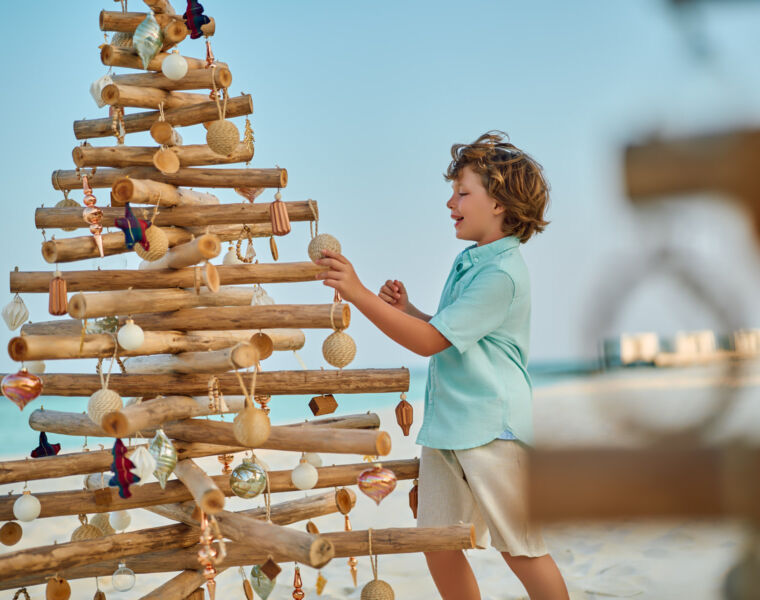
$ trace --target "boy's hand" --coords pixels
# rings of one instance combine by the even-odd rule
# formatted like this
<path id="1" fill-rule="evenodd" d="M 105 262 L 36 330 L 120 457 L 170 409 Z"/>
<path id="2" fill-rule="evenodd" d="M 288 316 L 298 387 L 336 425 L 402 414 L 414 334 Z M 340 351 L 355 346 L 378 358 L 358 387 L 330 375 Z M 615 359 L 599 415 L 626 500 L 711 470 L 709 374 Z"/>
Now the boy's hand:
<path id="1" fill-rule="evenodd" d="M 317 260 L 317 264 L 330 269 L 318 274 L 315 278 L 322 279 L 324 284 L 337 290 L 346 301 L 354 302 L 365 288 L 359 279 L 351 263 L 343 255 L 327 250 L 322 250 L 324 258 Z"/>
<path id="2" fill-rule="evenodd" d="M 409 302 L 408 295 L 403 283 L 397 280 L 387 280 L 380 290 L 378 294 L 379 297 L 389 304 L 404 312 L 408 312 L 408 308 Z"/>

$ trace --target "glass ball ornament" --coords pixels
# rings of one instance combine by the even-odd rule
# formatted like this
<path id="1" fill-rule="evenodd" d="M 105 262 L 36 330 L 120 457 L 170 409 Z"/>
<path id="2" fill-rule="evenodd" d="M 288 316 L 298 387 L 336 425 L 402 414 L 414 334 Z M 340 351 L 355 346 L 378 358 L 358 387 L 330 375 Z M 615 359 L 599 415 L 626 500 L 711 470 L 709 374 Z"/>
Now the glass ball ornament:
<path id="1" fill-rule="evenodd" d="M 230 486 L 234 494 L 239 497 L 248 499 L 257 496 L 266 488 L 267 478 L 267 474 L 263 468 L 250 459 L 244 458 L 242 464 L 233 469 L 230 475 Z"/>
<path id="2" fill-rule="evenodd" d="M 304 458 L 301 458 L 300 464 L 291 472 L 291 481 L 295 487 L 301 490 L 308 490 L 314 488 L 318 480 L 318 470 Z"/>
<path id="3" fill-rule="evenodd" d="M 188 70 L 188 64 L 185 58 L 176 51 L 174 51 L 162 61 L 161 68 L 162 72 L 167 78 L 175 81 L 183 78 L 186 74 Z"/>
<path id="4" fill-rule="evenodd" d="M 305 453 L 304 457 L 308 463 L 317 468 L 321 467 L 323 465 L 323 461 L 321 457 L 318 453 L 314 452 Z"/>
<path id="5" fill-rule="evenodd" d="M 18 521 L 25 522 L 30 522 L 37 518 L 41 511 L 41 504 L 39 500 L 31 494 L 30 490 L 25 490 L 21 496 L 14 502 L 13 509 L 14 516 Z"/>
<path id="6" fill-rule="evenodd" d="M 129 591 L 134 587 L 136 579 L 134 572 L 125 565 L 125 563 L 120 563 L 117 569 L 112 576 L 112 585 L 115 590 L 122 592 Z"/>
<path id="7" fill-rule="evenodd" d="M 126 323 L 120 328 L 117 334 L 117 340 L 119 344 L 123 349 L 128 351 L 137 350 L 144 343 L 144 331 L 131 319 L 127 319 Z"/>
<path id="8" fill-rule="evenodd" d="M 0 388 L 4 396 L 10 400 L 22 410 L 30 402 L 40 395 L 43 387 L 42 380 L 34 374 L 29 373 L 26 368 L 22 368 L 16 373 L 9 374 L 4 377 L 0 383 Z"/>
<path id="9" fill-rule="evenodd" d="M 131 517 L 127 511 L 123 510 L 118 510 L 120 511 L 115 511 L 110 514 L 109 521 L 114 530 L 119 531 L 125 530 L 131 523 Z"/>

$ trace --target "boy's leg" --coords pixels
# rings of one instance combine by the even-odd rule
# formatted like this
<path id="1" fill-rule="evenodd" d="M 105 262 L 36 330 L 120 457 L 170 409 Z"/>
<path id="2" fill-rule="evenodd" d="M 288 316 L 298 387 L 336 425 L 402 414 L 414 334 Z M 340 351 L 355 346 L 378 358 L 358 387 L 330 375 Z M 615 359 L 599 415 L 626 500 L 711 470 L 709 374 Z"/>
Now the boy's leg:
<path id="1" fill-rule="evenodd" d="M 501 552 L 502 556 L 511 569 L 522 583 L 528 593 L 531 600 L 569 600 L 569 594 L 562 576 L 555 562 L 549 554 L 537 557 L 519 556 L 513 556 L 506 552 Z"/>
<path id="2" fill-rule="evenodd" d="M 426 552 L 425 555 L 429 569 L 442 600 L 481 600 L 479 588 L 473 572 L 467 559 L 462 550 L 453 550 L 449 551 Z"/>

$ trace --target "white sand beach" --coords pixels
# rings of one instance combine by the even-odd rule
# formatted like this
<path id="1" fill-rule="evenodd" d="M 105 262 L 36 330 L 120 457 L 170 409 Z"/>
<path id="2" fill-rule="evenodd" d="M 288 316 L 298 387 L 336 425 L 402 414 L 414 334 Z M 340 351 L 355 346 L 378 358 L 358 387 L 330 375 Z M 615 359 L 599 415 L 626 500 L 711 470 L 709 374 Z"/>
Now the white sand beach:
<path id="1" fill-rule="evenodd" d="M 547 543 L 566 579 L 573 599 L 632 598 L 658 600 L 714 600 L 720 597 L 722 577 L 739 556 L 744 536 L 738 523 L 692 521 L 658 522 L 572 523 L 544 527 Z M 548 446 L 635 443 L 618 430 L 607 412 L 599 412 L 600 403 L 621 403 L 626 409 L 658 406 L 659 421 L 671 422 L 671 412 L 687 415 L 709 402 L 717 372 L 702 369 L 698 371 L 630 371 L 570 381 L 538 389 L 535 395 L 536 446 Z M 398 600 L 434 599 L 438 596 L 421 554 L 380 556 L 379 575 L 393 586 Z M 415 526 L 406 496 L 413 482 L 405 481 L 377 508 L 372 500 L 360 494 L 351 518 L 354 529 Z M 526 597 L 521 585 L 494 549 L 467 551 L 479 580 L 484 600 L 512 600 Z M 757 402 L 757 368 L 738 387 L 735 407 L 716 431 L 710 431 L 713 438 L 744 434 L 756 437 L 760 406 Z M 325 600 L 358 600 L 362 583 L 372 578 L 368 557 L 359 558 L 359 588 L 353 588 L 345 559 L 335 559 L 321 571 L 329 581 L 321 597 Z M 77 524 L 76 516 L 40 520 L 24 526 L 24 538 L 13 550 L 67 540 Z M 416 422 L 409 437 L 402 437 L 391 409 L 379 411 L 384 428 L 392 433 L 394 445 L 390 458 L 407 458 L 420 455 L 414 441 L 421 418 L 421 405 L 415 405 Z M 134 590 L 121 593 L 112 590 L 108 577 L 99 581 L 109 600 L 137 598 L 169 579 L 169 574 L 139 575 Z M 219 575 L 217 593 L 219 599 L 244 597 L 237 568 Z M 33 491 L 76 488 L 81 485 L 81 476 L 29 483 Z M 298 462 L 295 454 L 268 451 L 258 453 L 274 469 L 292 468 Z M 291 599 L 293 567 L 285 564 L 271 600 Z M 140 508 L 132 512 L 131 530 L 168 522 Z M 95 592 L 94 580 L 72 581 L 73 598 L 90 598 Z M 338 514 L 314 519 L 321 531 L 342 530 L 342 516 Z M 302 573 L 307 598 L 318 598 L 314 587 L 317 571 L 303 566 Z M 244 500 L 232 497 L 226 506 L 232 510 L 262 506 L 263 499 Z M 323 455 L 325 465 L 356 461 L 354 457 Z M 211 473 L 219 472 L 219 463 L 213 457 L 201 461 Z M 275 503 L 304 493 L 276 494 Z M 42 597 L 44 590 L 40 587 L 31 589 L 32 598 Z M 0 493 L 21 489 L 17 485 L 0 487 Z M 0 598 L 12 598 L 13 591 L 0 593 Z"/>

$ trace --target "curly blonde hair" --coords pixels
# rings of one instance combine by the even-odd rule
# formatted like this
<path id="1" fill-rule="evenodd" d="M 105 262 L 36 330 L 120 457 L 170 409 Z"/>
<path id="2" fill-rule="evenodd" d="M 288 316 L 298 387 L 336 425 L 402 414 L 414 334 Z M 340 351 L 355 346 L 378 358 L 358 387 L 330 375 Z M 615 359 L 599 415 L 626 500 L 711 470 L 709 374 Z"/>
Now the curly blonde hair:
<path id="1" fill-rule="evenodd" d="M 506 209 L 504 213 L 503 231 L 520 239 L 522 243 L 526 242 L 536 233 L 542 232 L 549 223 L 544 218 L 544 213 L 549 201 L 549 186 L 544 177 L 542 166 L 531 157 L 508 141 L 507 133 L 499 131 L 489 131 L 470 144 L 454 144 L 451 149 L 452 160 L 444 176 L 446 180 L 453 181 L 459 178 L 463 169 L 468 166 L 481 177 L 484 188 L 493 199 Z"/>

